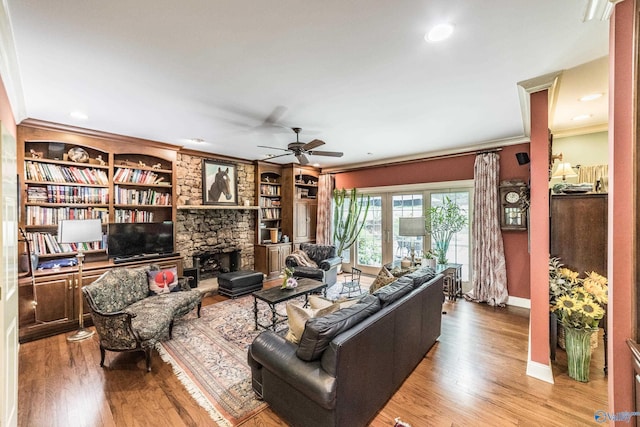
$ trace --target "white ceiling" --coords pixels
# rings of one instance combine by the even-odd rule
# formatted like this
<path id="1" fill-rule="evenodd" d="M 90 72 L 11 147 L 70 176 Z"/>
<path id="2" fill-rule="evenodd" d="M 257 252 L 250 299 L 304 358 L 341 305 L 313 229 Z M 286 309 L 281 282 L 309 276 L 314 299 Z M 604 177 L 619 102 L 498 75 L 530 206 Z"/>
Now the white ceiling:
<path id="1" fill-rule="evenodd" d="M 218 154 L 248 159 L 264 159 L 266 154 L 281 152 L 256 147 L 261 144 L 283 148 L 296 137 L 287 127 L 302 127 L 301 142 L 317 138 L 327 142 L 319 150 L 344 151 L 342 158 L 312 156 L 311 160 L 327 167 L 442 151 L 524 136 L 517 82 L 561 70 L 566 70 L 608 55 L 608 21 L 583 21 L 587 0 L 419 0 L 337 0 L 300 2 L 295 0 L 108 0 L 7 0 L 27 117 L 165 142 Z M 452 38 L 440 43 L 426 43 L 423 37 L 427 29 L 445 20 L 456 25 Z M 576 127 L 564 117 L 551 121 L 552 127 L 565 128 Z M 73 119 L 69 113 L 79 109 L 90 116 L 85 120 Z M 597 114 L 579 126 L 591 126 L 602 117 Z M 280 126 L 261 126 L 270 115 Z M 184 142 L 191 137 L 207 141 L 202 145 Z M 290 163 L 295 157 L 287 155 L 277 160 Z M 559 91 L 555 113 L 562 110 Z"/>

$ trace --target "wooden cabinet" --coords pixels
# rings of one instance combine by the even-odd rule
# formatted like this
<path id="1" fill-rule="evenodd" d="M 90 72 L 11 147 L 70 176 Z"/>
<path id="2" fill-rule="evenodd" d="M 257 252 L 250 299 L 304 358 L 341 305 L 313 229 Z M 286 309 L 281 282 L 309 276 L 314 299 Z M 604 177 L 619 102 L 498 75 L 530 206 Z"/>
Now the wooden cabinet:
<path id="1" fill-rule="evenodd" d="M 316 236 L 317 212 L 318 173 L 317 169 L 307 166 L 293 165 L 289 165 L 283 168 L 283 198 L 282 223 L 283 233 L 289 235 L 295 246 L 304 242 L 315 242 Z"/>
<path id="2" fill-rule="evenodd" d="M 578 272 L 583 276 L 586 272 L 595 271 L 603 276 L 607 276 L 607 194 L 567 194 L 565 195 L 552 195 L 551 200 L 550 239 L 551 245 L 550 252 L 551 256 L 559 257 L 561 261 L 566 267 Z"/>
<path id="3" fill-rule="evenodd" d="M 278 243 L 280 244 L 255 245 L 255 269 L 266 274 L 269 279 L 279 276 L 285 266 L 286 257 L 291 253 L 291 243 Z"/>

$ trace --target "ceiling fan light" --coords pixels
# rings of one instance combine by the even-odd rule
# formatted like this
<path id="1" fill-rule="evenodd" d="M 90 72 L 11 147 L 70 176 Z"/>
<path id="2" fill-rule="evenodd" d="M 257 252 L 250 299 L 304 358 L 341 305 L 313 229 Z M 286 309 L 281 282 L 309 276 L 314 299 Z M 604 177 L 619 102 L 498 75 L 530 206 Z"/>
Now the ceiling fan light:
<path id="1" fill-rule="evenodd" d="M 583 115 L 579 115 L 572 118 L 573 121 L 582 121 L 587 120 L 592 117 L 591 116 L 590 114 L 581 114 Z"/>
<path id="2" fill-rule="evenodd" d="M 446 23 L 442 23 L 444 24 L 439 24 L 432 28 L 425 36 L 425 40 L 429 42 L 438 42 L 446 39 L 450 37 L 453 32 L 454 28 L 453 24 Z"/>

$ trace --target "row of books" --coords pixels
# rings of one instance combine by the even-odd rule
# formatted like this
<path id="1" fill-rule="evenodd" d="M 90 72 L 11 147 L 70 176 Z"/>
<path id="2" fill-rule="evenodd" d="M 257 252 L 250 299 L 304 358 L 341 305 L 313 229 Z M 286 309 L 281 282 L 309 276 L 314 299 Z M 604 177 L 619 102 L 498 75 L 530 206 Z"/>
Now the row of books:
<path id="1" fill-rule="evenodd" d="M 74 183 L 97 185 L 108 185 L 108 177 L 105 171 L 101 169 L 87 168 L 82 168 L 71 166 L 63 166 L 45 163 L 25 161 L 25 174 L 27 180 L 43 182 Z"/>
<path id="2" fill-rule="evenodd" d="M 301 199 L 307 198 L 311 198 L 315 199 L 316 198 L 317 190 L 315 189 L 314 188 L 311 192 L 309 188 L 304 188 L 296 187 L 296 198 Z"/>
<path id="3" fill-rule="evenodd" d="M 108 223 L 108 208 L 95 208 L 91 207 L 85 208 L 60 207 L 56 208 L 37 206 L 26 206 L 26 225 L 57 225 L 60 220 L 69 219 L 101 219 L 101 223 Z"/>
<path id="4" fill-rule="evenodd" d="M 281 213 L 280 209 L 272 208 L 263 208 L 262 210 L 262 214 L 263 218 L 268 219 L 280 219 L 280 213 Z"/>
<path id="5" fill-rule="evenodd" d="M 265 207 L 280 207 L 281 205 L 281 201 L 277 199 L 276 200 L 268 198 L 261 197 L 260 200 L 260 206 Z"/>
<path id="6" fill-rule="evenodd" d="M 102 241 L 95 242 L 63 244 L 58 242 L 55 236 L 50 233 L 38 232 L 26 232 L 26 238 L 31 241 L 32 251 L 39 255 L 55 254 L 59 254 L 77 252 L 79 248 L 84 251 L 91 250 L 100 250 L 106 248 L 106 236 L 103 236 Z"/>
<path id="7" fill-rule="evenodd" d="M 137 210 L 115 209 L 115 222 L 120 223 L 150 222 L 153 222 L 153 218 L 154 216 L 153 212 L 145 211 L 141 210 Z"/>
<path id="8" fill-rule="evenodd" d="M 108 204 L 109 199 L 108 188 L 85 187 L 71 186 L 47 185 L 46 187 L 42 186 L 28 186 L 27 191 L 27 201 L 33 203 L 77 203 Z"/>
<path id="9" fill-rule="evenodd" d="M 115 186 L 114 201 L 117 204 L 146 205 L 150 205 L 171 206 L 171 194 L 159 192 L 152 189 L 145 190 L 127 189 Z"/>
<path id="10" fill-rule="evenodd" d="M 114 177 L 114 182 L 119 183 L 155 184 L 170 185 L 170 182 L 164 182 L 164 177 L 159 176 L 158 174 L 149 170 L 144 170 L 125 168 L 117 168 Z"/>
<path id="11" fill-rule="evenodd" d="M 260 184 L 260 193 L 266 195 L 280 196 L 280 186 L 276 186 L 264 184 Z"/>

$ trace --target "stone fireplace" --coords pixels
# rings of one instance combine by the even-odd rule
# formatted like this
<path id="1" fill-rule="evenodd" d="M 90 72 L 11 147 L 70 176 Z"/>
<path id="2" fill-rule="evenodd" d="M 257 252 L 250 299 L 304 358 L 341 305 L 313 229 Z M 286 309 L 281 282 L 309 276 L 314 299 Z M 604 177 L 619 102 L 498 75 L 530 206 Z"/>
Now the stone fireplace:
<path id="1" fill-rule="evenodd" d="M 239 268 L 240 256 L 241 251 L 236 249 L 228 252 L 201 252 L 197 253 L 192 256 L 192 262 L 193 268 L 198 269 L 198 275 L 200 281 L 208 278 L 216 277 L 223 273 L 233 271 L 237 271 Z"/>

